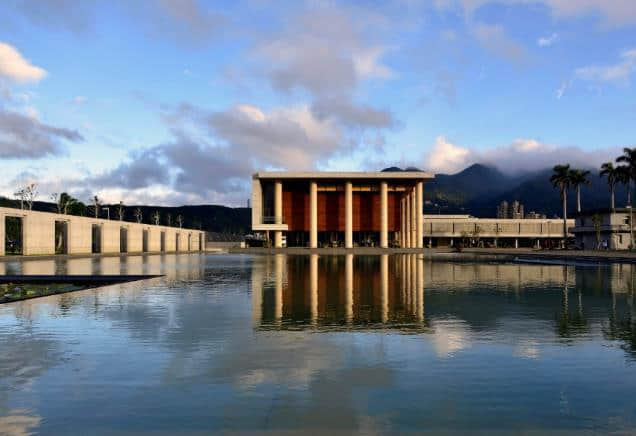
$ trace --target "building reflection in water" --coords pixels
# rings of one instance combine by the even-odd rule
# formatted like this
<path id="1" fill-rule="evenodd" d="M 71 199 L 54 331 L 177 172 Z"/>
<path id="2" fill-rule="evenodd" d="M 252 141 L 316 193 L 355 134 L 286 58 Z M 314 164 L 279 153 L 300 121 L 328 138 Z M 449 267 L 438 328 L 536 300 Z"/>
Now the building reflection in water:
<path id="1" fill-rule="evenodd" d="M 377 328 L 426 329 L 424 302 L 424 260 L 416 255 L 402 255 L 390 262 L 389 255 L 373 256 L 355 256 L 350 254 L 343 256 L 292 256 L 280 255 L 264 258 L 262 262 L 254 262 L 252 272 L 253 321 L 256 328 L 267 329 L 291 329 L 324 328 L 330 329 Z"/>
<path id="2" fill-rule="evenodd" d="M 529 320 L 537 321 L 524 327 L 528 336 L 544 337 L 551 334 L 564 341 L 583 340 L 601 331 L 606 338 L 623 341 L 631 354 L 636 350 L 636 313 L 634 302 L 634 265 L 609 265 L 589 267 L 578 267 L 563 265 L 531 265 L 515 263 L 432 262 L 413 255 L 356 256 L 282 255 L 256 257 L 252 263 L 251 278 L 253 327 L 259 330 L 318 330 L 395 329 L 407 332 L 422 332 L 463 339 L 452 343 L 469 343 L 473 334 L 480 332 L 489 335 L 504 323 L 513 329 Z"/>

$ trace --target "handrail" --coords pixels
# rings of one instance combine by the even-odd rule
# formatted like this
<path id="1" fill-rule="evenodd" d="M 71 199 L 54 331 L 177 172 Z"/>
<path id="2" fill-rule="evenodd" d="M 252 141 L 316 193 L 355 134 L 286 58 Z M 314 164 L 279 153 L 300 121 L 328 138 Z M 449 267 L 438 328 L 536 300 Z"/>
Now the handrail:
<path id="1" fill-rule="evenodd" d="M 282 224 L 286 223 L 283 221 L 285 221 L 283 216 L 263 216 L 261 222 L 264 224 Z"/>

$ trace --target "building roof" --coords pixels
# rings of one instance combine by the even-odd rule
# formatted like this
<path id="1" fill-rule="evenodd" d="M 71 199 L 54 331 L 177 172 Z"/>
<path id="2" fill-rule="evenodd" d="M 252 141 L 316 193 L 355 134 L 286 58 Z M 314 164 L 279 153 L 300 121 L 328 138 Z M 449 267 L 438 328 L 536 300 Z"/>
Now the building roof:
<path id="1" fill-rule="evenodd" d="M 609 208 L 600 208 L 594 209 L 584 210 L 579 213 L 574 213 L 573 216 L 591 216 L 596 214 L 603 215 L 614 213 L 629 213 L 631 209 L 627 207 L 619 208 L 618 207 L 613 210 Z"/>
<path id="2" fill-rule="evenodd" d="M 258 172 L 252 175 L 254 179 L 365 179 L 394 180 L 433 179 L 435 175 L 425 172 L 408 171 L 400 172 L 335 172 L 326 171 L 322 172 Z"/>

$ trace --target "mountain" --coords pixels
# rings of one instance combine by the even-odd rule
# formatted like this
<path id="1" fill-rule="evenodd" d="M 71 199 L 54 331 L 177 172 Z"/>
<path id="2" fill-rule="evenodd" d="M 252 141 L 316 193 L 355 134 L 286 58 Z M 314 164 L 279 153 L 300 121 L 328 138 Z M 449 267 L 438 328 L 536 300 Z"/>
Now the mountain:
<path id="1" fill-rule="evenodd" d="M 172 226 L 177 226 L 176 219 L 178 215 L 183 215 L 183 227 L 201 229 L 209 232 L 224 233 L 233 233 L 244 234 L 249 232 L 251 228 L 251 208 L 233 208 L 217 205 L 199 205 L 172 207 L 125 205 L 124 221 L 135 221 L 134 211 L 138 206 L 142 212 L 142 222 L 150 224 L 154 223 L 152 216 L 155 211 L 160 212 L 160 224 L 165 225 L 170 214 Z M 36 201 L 33 205 L 33 210 L 48 212 L 58 212 L 54 203 Z M 112 220 L 117 219 L 117 205 L 103 205 L 100 218 L 106 218 L 109 213 Z M 19 201 L 0 197 L 0 207 L 20 208 Z M 92 210 L 84 210 L 82 214 L 92 216 Z"/>
<path id="2" fill-rule="evenodd" d="M 560 193 L 548 182 L 553 170 L 549 169 L 524 173 L 519 175 L 508 175 L 494 167 L 480 164 L 475 164 L 455 174 L 437 174 L 435 179 L 425 184 L 424 194 L 425 204 L 424 213 L 462 214 L 470 214 L 477 217 L 495 217 L 498 205 L 504 200 L 510 203 L 516 200 L 523 204 L 526 213 L 533 211 L 551 216 L 562 215 Z M 135 221 L 134 211 L 137 207 L 141 208 L 144 223 L 153 223 L 152 215 L 156 210 L 161 214 L 160 222 L 165 225 L 169 214 L 175 227 L 177 215 L 182 215 L 184 219 L 183 227 L 198 228 L 209 232 L 245 234 L 251 231 L 251 208 L 233 208 L 217 205 L 199 205 L 172 207 L 126 205 L 125 221 Z M 582 187 L 582 201 L 583 209 L 609 207 L 609 195 L 606 180 L 598 177 L 598 170 L 593 170 L 589 176 L 590 184 Z M 33 210 L 56 212 L 55 204 L 48 202 L 34 202 Z M 616 187 L 616 206 L 624 206 L 626 197 L 626 190 L 621 186 Z M 568 213 L 572 214 L 576 209 L 575 190 L 570 190 L 568 197 Z M 0 207 L 21 207 L 18 201 L 0 197 Z M 117 205 L 103 205 L 109 209 L 111 219 L 116 219 Z M 391 167 L 382 171 L 409 171 L 417 169 Z M 72 212 L 76 214 L 91 214 L 84 208 Z M 106 218 L 107 214 L 104 209 L 99 217 Z"/>
<path id="3" fill-rule="evenodd" d="M 424 191 L 425 213 L 462 214 L 470 214 L 477 217 L 495 217 L 498 205 L 504 200 L 510 203 L 516 200 L 523 204 L 526 213 L 532 211 L 545 214 L 550 217 L 562 215 L 560 193 L 552 185 L 549 180 L 552 173 L 551 169 L 527 172 L 517 175 L 508 175 L 494 167 L 481 164 L 474 164 L 455 174 L 437 174 L 434 180 L 426 183 Z M 598 170 L 592 170 L 589 179 L 591 184 L 581 187 L 582 209 L 605 207 L 609 206 L 609 193 L 606 181 L 598 176 Z M 568 213 L 571 214 L 576 211 L 576 198 L 574 189 L 570 189 L 568 196 Z M 616 186 L 616 205 L 625 204 L 626 192 L 622 186 Z"/>

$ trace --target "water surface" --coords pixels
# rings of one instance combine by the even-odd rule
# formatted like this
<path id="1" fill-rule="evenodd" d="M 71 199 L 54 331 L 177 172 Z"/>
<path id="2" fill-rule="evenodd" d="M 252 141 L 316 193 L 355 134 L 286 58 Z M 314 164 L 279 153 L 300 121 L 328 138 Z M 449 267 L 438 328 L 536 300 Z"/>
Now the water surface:
<path id="1" fill-rule="evenodd" d="M 636 386 L 636 317 L 634 313 L 634 272 L 631 264 L 596 267 L 486 263 L 468 259 L 451 262 L 422 260 L 413 255 L 379 256 L 284 256 L 209 255 L 197 254 L 133 256 L 0 263 L 0 274 L 166 274 L 161 278 L 0 305 L 0 434 L 23 431 L 46 434 L 177 433 L 328 431 L 333 433 L 472 432 L 635 433 L 636 407 L 632 401 Z"/>

